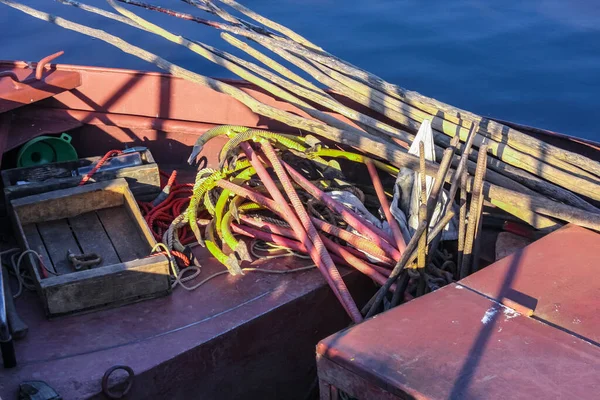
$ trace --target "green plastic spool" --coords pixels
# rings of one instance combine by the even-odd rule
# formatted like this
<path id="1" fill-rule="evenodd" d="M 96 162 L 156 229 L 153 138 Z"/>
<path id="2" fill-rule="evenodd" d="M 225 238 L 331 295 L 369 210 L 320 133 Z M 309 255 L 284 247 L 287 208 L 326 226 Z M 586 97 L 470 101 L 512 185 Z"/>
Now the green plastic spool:
<path id="1" fill-rule="evenodd" d="M 25 167 L 36 166 L 56 162 L 73 161 L 79 159 L 75 148 L 70 144 L 72 137 L 66 133 L 62 133 L 60 137 L 46 136 L 40 136 L 24 144 L 18 153 L 17 158 L 17 167 Z"/>

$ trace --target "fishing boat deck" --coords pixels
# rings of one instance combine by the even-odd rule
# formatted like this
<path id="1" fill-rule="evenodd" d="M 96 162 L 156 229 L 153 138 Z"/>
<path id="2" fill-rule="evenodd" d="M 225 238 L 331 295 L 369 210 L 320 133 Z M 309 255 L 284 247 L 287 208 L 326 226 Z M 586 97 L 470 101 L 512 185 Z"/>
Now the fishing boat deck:
<path id="1" fill-rule="evenodd" d="M 0 397 L 15 398 L 19 383 L 25 380 L 44 380 L 66 399 L 93 397 L 101 392 L 101 378 L 106 370 L 115 365 L 128 365 L 135 373 L 135 383 L 128 398 L 191 398 L 200 393 L 207 398 L 249 398 L 297 396 L 311 385 L 313 376 L 299 371 L 310 371 L 310 365 L 314 364 L 314 346 L 319 339 L 347 325 L 348 321 L 317 270 L 283 275 L 248 273 L 244 277 L 220 276 L 209 281 L 198 290 L 189 292 L 180 288 L 169 296 L 111 309 L 80 315 L 47 320 L 35 293 L 25 293 L 16 301 L 21 316 L 30 327 L 30 335 L 16 343 L 18 368 L 3 371 L 0 383 Z M 196 247 L 196 254 L 202 261 L 202 278 L 222 270 L 222 266 L 205 254 L 203 249 Z M 263 261 L 259 267 L 282 270 L 296 268 L 304 262 L 288 258 Z M 345 270 L 344 274 L 350 287 L 356 289 L 366 283 L 359 275 Z"/>

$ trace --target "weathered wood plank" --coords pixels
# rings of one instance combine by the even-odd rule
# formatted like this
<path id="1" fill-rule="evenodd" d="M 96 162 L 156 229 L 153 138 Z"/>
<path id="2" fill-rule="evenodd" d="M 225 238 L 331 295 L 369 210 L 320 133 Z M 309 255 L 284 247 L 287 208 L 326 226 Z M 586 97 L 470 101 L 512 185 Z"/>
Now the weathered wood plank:
<path id="1" fill-rule="evenodd" d="M 112 181 L 97 183 L 35 195 L 13 200 L 11 203 L 22 224 L 27 224 L 33 222 L 42 222 L 66 218 L 92 211 L 104 208 L 122 205 L 124 200 L 123 192 L 128 189 L 125 179 L 117 179 Z"/>
<path id="2" fill-rule="evenodd" d="M 28 224 L 23 226 L 23 230 L 25 237 L 30 249 L 33 250 L 42 256 L 42 260 L 44 261 L 44 265 L 49 269 L 56 272 L 54 265 L 50 256 L 47 251 L 43 241 L 41 237 L 35 224 Z M 35 265 L 33 266 L 37 266 L 37 259 Z M 35 260 L 35 257 L 32 258 Z"/>
<path id="3" fill-rule="evenodd" d="M 70 313 L 75 311 L 80 312 L 117 303 L 121 304 L 139 300 L 143 298 L 150 298 L 168 294 L 170 290 L 169 265 L 165 256 L 155 256 L 124 263 L 81 271 L 73 274 L 48 278 L 42 281 L 42 286 L 47 297 L 48 311 L 50 315 L 55 316 Z"/>
<path id="4" fill-rule="evenodd" d="M 124 206 L 101 209 L 97 211 L 98 216 L 114 246 L 120 259 L 124 262 L 148 256 L 151 250 L 147 241 L 143 239 L 133 220 Z"/>
<path id="5" fill-rule="evenodd" d="M 138 166 L 125 168 L 118 170 L 107 171 L 94 174 L 92 181 L 98 182 L 122 178 L 126 180 L 132 192 L 136 197 L 141 195 L 156 194 L 160 193 L 160 176 L 158 166 L 157 164 L 146 164 Z"/>
<path id="6" fill-rule="evenodd" d="M 121 261 L 96 212 L 90 212 L 74 217 L 68 219 L 70 225 L 83 253 L 87 254 L 91 253 L 95 253 L 102 257 L 102 262 L 93 268 L 121 263 Z"/>
<path id="7" fill-rule="evenodd" d="M 68 259 L 67 255 L 69 251 L 78 254 L 81 250 L 66 219 L 49 221 L 38 223 L 37 227 L 51 259 L 55 269 L 58 274 L 68 274 L 74 272 L 75 270 Z"/>
<path id="8" fill-rule="evenodd" d="M 135 225 L 139 233 L 145 240 L 152 247 L 157 244 L 153 234 L 147 224 L 143 216 L 135 199 L 132 194 L 125 191 L 124 196 L 124 206 L 127 212 L 130 217 L 135 223 Z"/>

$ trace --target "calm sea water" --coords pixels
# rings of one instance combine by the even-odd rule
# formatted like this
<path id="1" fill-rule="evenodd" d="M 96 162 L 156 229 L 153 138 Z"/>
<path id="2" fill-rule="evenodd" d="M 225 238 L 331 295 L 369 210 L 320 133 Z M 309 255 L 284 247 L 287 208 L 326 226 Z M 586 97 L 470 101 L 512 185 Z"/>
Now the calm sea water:
<path id="1" fill-rule="evenodd" d="M 600 109 L 600 2 L 592 0 L 502 0 L 428 0 L 240 0 L 245 5 L 295 30 L 334 54 L 397 84 L 480 114 L 523 123 L 600 141 L 600 133 L 597 122 Z M 0 4 L 0 58 L 35 60 L 61 49 L 66 51 L 60 62 L 151 70 L 156 68 L 105 44 L 29 17 Z M 49 0 L 22 0 L 25 4 L 111 32 L 185 67 L 208 76 L 232 77 L 228 71 L 160 38 Z M 137 9 L 142 16 L 185 36 L 231 50 L 211 28 Z M 194 8 L 176 0 L 147 1 L 196 14 Z M 90 4 L 108 8 L 104 1 L 86 0 Z"/>

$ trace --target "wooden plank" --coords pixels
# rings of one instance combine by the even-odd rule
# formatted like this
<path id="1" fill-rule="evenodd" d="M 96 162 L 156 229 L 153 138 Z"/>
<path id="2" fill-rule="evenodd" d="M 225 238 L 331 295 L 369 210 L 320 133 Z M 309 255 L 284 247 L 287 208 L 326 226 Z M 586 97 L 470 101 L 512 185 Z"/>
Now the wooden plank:
<path id="1" fill-rule="evenodd" d="M 167 257 L 163 254 L 157 254 L 153 256 L 113 265 L 107 267 L 80 271 L 76 274 L 72 274 L 59 276 L 52 276 L 43 280 L 42 287 L 45 290 L 55 287 L 60 287 L 63 285 L 69 285 L 91 280 L 96 281 L 106 278 L 114 274 L 119 274 L 128 270 L 140 272 L 148 271 L 152 271 L 157 274 L 162 275 L 169 275 L 169 263 Z M 166 262 L 166 269 L 162 270 L 161 265 Z"/>
<path id="2" fill-rule="evenodd" d="M 154 163 L 155 164 L 147 164 L 116 170 L 95 173 L 92 179 L 96 182 L 104 181 L 119 178 L 124 178 L 127 182 L 131 191 L 135 196 L 153 194 L 157 195 L 160 191 L 160 177 L 158 165 Z"/>
<path id="3" fill-rule="evenodd" d="M 47 298 L 48 308 L 50 316 L 56 316 L 74 312 L 80 312 L 99 307 L 128 303 L 146 298 L 156 297 L 168 294 L 170 290 L 169 264 L 167 258 L 161 255 L 105 267 L 81 271 L 74 274 L 47 278 L 41 282 Z"/>
<path id="4" fill-rule="evenodd" d="M 124 206 L 119 206 L 98 210 L 97 214 L 120 258 L 124 262 L 145 257 L 149 255 L 151 249 L 147 241 L 143 239 L 134 221 L 130 216 Z"/>
<path id="5" fill-rule="evenodd" d="M 97 215 L 96 212 L 91 212 L 67 219 L 83 253 L 88 254 L 95 253 L 102 257 L 102 262 L 93 268 L 109 265 L 116 264 L 121 262 L 113 245 Z"/>
<path id="6" fill-rule="evenodd" d="M 42 239 L 35 224 L 28 224 L 23 226 L 23 230 L 25 237 L 25 239 L 29 245 L 29 249 L 33 250 L 42 256 L 42 259 L 47 268 L 51 270 L 56 271 Z M 37 266 L 37 259 L 36 261 L 33 267 Z M 35 260 L 35 257 L 32 258 Z"/>
<path id="7" fill-rule="evenodd" d="M 134 197 L 131 192 L 126 190 L 124 193 L 124 206 L 129 216 L 134 222 L 137 229 L 139 233 L 152 248 L 156 245 L 156 241 L 153 234 L 147 224 L 144 218 Z"/>
<path id="8" fill-rule="evenodd" d="M 40 222 L 61 219 L 108 207 L 114 207 L 123 204 L 123 192 L 128 189 L 125 179 L 120 178 L 112 181 L 88 184 L 81 186 L 30 196 L 10 201 L 14 209 L 23 225 L 32 222 Z"/>
<path id="9" fill-rule="evenodd" d="M 66 219 L 57 220 L 38 223 L 37 227 L 57 273 L 60 274 L 67 274 L 75 271 L 67 257 L 68 251 L 78 254 L 81 250 Z"/>

